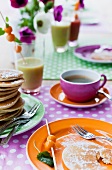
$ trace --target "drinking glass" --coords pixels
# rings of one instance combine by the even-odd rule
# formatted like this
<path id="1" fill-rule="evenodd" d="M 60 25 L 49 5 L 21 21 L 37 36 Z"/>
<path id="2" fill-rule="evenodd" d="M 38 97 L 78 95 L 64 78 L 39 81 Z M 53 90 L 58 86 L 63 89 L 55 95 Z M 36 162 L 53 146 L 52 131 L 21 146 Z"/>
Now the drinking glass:
<path id="1" fill-rule="evenodd" d="M 42 49 L 43 51 L 42 46 L 40 51 L 36 51 L 35 48 L 35 44 L 34 42 L 30 43 L 32 44 L 22 43 L 22 49 L 21 53 L 16 53 L 15 58 L 15 65 L 16 69 L 17 69 L 23 72 L 24 77 L 25 81 L 22 85 L 21 90 L 25 93 L 34 94 L 38 94 L 40 91 L 42 83 L 43 73 L 44 63 Z"/>
<path id="2" fill-rule="evenodd" d="M 70 29 L 70 22 L 65 20 L 60 21 L 62 22 L 53 21 L 52 25 L 51 26 L 51 30 L 52 38 L 54 49 L 56 52 L 60 53 L 64 52 L 68 50 L 68 44 Z"/>
<path id="3" fill-rule="evenodd" d="M 71 21 L 70 31 L 69 44 L 70 47 L 74 47 L 78 45 L 78 38 L 79 32 L 80 24 L 79 20 L 75 21 Z"/>
<path id="4" fill-rule="evenodd" d="M 74 47 L 78 45 L 78 39 L 80 28 L 81 23 L 79 18 L 78 15 L 79 14 L 73 14 L 73 16 L 71 20 L 70 29 L 69 45 L 70 47 Z"/>

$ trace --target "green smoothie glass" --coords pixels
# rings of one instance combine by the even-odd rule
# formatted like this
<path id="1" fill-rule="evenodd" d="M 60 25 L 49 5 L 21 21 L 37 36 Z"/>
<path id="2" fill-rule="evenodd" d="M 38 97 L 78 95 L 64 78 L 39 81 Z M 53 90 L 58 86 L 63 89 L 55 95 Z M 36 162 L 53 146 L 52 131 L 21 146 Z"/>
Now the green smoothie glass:
<path id="1" fill-rule="evenodd" d="M 67 51 L 68 47 L 68 43 L 70 31 L 70 22 L 68 21 L 62 21 L 60 22 L 54 21 L 51 26 L 52 42 L 53 42 L 54 50 L 59 53 L 61 53 Z"/>
<path id="2" fill-rule="evenodd" d="M 23 53 L 21 52 L 22 53 L 17 53 L 15 57 L 15 63 L 16 69 L 21 70 L 23 73 L 25 81 L 22 85 L 21 90 L 25 93 L 33 94 L 37 94 L 40 92 L 41 84 L 42 86 L 43 71 L 44 66 L 43 57 L 41 54 L 41 52 L 39 53 L 38 51 L 36 54 L 35 50 L 33 51 L 29 51 L 28 52 L 28 47 L 29 49 L 30 50 L 30 45 L 33 45 L 31 44 L 25 44 L 25 42 L 22 46 L 22 49 Z M 26 48 L 27 50 L 25 50 L 25 46 L 26 46 Z M 25 51 L 27 52 L 25 54 L 24 50 Z M 42 52 L 42 47 L 41 50 Z"/>

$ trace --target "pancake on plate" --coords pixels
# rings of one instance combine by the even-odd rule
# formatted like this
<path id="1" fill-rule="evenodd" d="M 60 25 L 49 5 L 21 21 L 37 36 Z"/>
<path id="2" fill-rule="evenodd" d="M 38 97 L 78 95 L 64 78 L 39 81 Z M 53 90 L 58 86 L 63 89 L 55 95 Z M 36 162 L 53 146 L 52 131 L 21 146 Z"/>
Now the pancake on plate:
<path id="1" fill-rule="evenodd" d="M 0 87 L 12 87 L 21 86 L 24 81 L 24 79 L 22 77 L 21 79 L 17 79 L 10 81 L 0 81 Z"/>
<path id="2" fill-rule="evenodd" d="M 21 108 L 21 109 L 13 111 L 14 112 L 10 112 L 0 116 L 0 121 L 7 121 L 12 119 L 20 115 L 21 115 L 21 114 L 23 110 L 23 108 Z"/>
<path id="3" fill-rule="evenodd" d="M 18 91 L 17 95 L 12 98 L 9 99 L 4 101 L 0 102 L 0 110 L 10 108 L 11 107 L 19 100 L 20 96 L 20 92 Z"/>
<path id="4" fill-rule="evenodd" d="M 91 53 L 90 57 L 95 60 L 103 60 L 108 61 L 112 60 L 112 52 L 104 50 L 104 51 L 96 53 L 95 52 Z"/>
<path id="5" fill-rule="evenodd" d="M 23 72 L 19 71 L 20 70 L 8 69 L 0 69 L 0 81 L 9 81 L 17 79 L 23 78 Z"/>
<path id="6" fill-rule="evenodd" d="M 1 125 L 3 121 L 8 121 L 22 114 L 24 109 L 24 101 L 21 97 L 21 95 L 18 89 L 22 85 L 23 81 L 24 83 L 23 72 L 17 70 L 5 69 L 1 70 L 0 68 L 0 119 Z"/>
<path id="7" fill-rule="evenodd" d="M 0 102 L 5 101 L 11 98 L 12 98 L 17 95 L 18 91 L 16 91 L 12 93 L 7 95 L 0 95 Z"/>
<path id="8" fill-rule="evenodd" d="M 0 92 L 4 92 L 8 91 L 17 90 L 19 89 L 21 85 L 14 87 L 0 87 Z"/>
<path id="9" fill-rule="evenodd" d="M 25 101 L 20 97 L 17 101 L 12 107 L 4 109 L 0 109 L 0 115 L 1 115 L 8 112 L 12 112 L 19 109 L 24 107 Z"/>
<path id="10" fill-rule="evenodd" d="M 99 161 L 101 158 L 103 162 L 107 164 L 112 164 L 112 151 L 109 149 L 103 147 L 103 146 L 96 144 L 92 142 L 85 141 L 82 141 L 74 143 L 74 145 L 69 145 L 64 149 L 62 154 L 62 158 L 64 165 L 65 166 L 67 170 L 97 170 L 104 170 L 105 168 L 99 162 Z"/>
<path id="11" fill-rule="evenodd" d="M 0 92 L 0 97 L 5 96 L 3 95 L 8 95 L 12 93 L 14 93 L 18 91 L 17 89 L 12 89 L 14 90 L 1 91 Z"/>

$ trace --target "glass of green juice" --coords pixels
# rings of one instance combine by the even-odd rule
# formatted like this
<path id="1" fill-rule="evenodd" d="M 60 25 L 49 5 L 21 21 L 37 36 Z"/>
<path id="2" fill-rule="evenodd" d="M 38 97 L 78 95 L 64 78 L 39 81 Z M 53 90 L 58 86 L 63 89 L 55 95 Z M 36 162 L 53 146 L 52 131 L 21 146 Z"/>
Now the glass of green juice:
<path id="1" fill-rule="evenodd" d="M 42 51 L 42 47 L 40 52 L 41 53 L 34 51 L 36 50 L 31 51 L 26 51 L 26 54 L 25 51 L 25 42 L 23 46 L 22 45 L 22 49 L 21 53 L 17 53 L 15 56 L 15 65 L 16 69 L 17 69 L 23 72 L 24 77 L 25 81 L 22 85 L 21 88 L 22 92 L 29 94 L 33 94 L 35 95 L 39 93 L 40 93 L 41 86 L 42 84 L 43 74 L 44 62 L 43 58 L 44 58 L 42 55 L 41 51 Z M 26 44 L 26 49 L 28 50 L 28 46 L 29 46 L 29 50 L 31 44 Z M 23 55 L 22 53 L 23 50 Z"/>
<path id="2" fill-rule="evenodd" d="M 68 43 L 70 31 L 70 22 L 65 20 L 64 21 L 62 20 L 61 22 L 53 21 L 52 25 L 51 26 L 51 30 L 52 40 L 54 48 L 55 51 L 59 53 L 62 53 L 68 50 Z"/>

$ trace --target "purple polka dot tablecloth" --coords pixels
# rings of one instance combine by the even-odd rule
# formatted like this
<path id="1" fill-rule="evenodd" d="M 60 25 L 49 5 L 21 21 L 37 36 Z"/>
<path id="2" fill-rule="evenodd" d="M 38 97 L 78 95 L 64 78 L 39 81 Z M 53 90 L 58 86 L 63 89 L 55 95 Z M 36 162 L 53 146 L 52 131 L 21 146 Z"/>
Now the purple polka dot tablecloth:
<path id="1" fill-rule="evenodd" d="M 41 122 L 33 128 L 30 130 L 21 134 L 12 137 L 12 138 L 7 145 L 1 146 L 0 147 L 0 170 L 33 170 L 33 169 L 28 160 L 26 154 L 26 144 L 28 139 L 32 134 L 35 130 L 36 130 L 41 126 L 45 124 L 46 117 L 49 122 L 61 119 L 72 117 L 83 118 L 81 117 L 88 118 L 92 118 L 101 120 L 106 121 L 112 123 L 112 101 L 107 100 L 102 104 L 99 105 L 95 107 L 87 108 L 72 108 L 64 106 L 58 103 L 52 99 L 49 92 L 50 88 L 50 86 L 43 86 L 39 95 L 33 97 L 35 97 L 39 99 L 43 104 L 45 108 L 45 114 Z M 110 85 L 107 87 L 110 93 L 112 94 L 112 88 Z"/>

